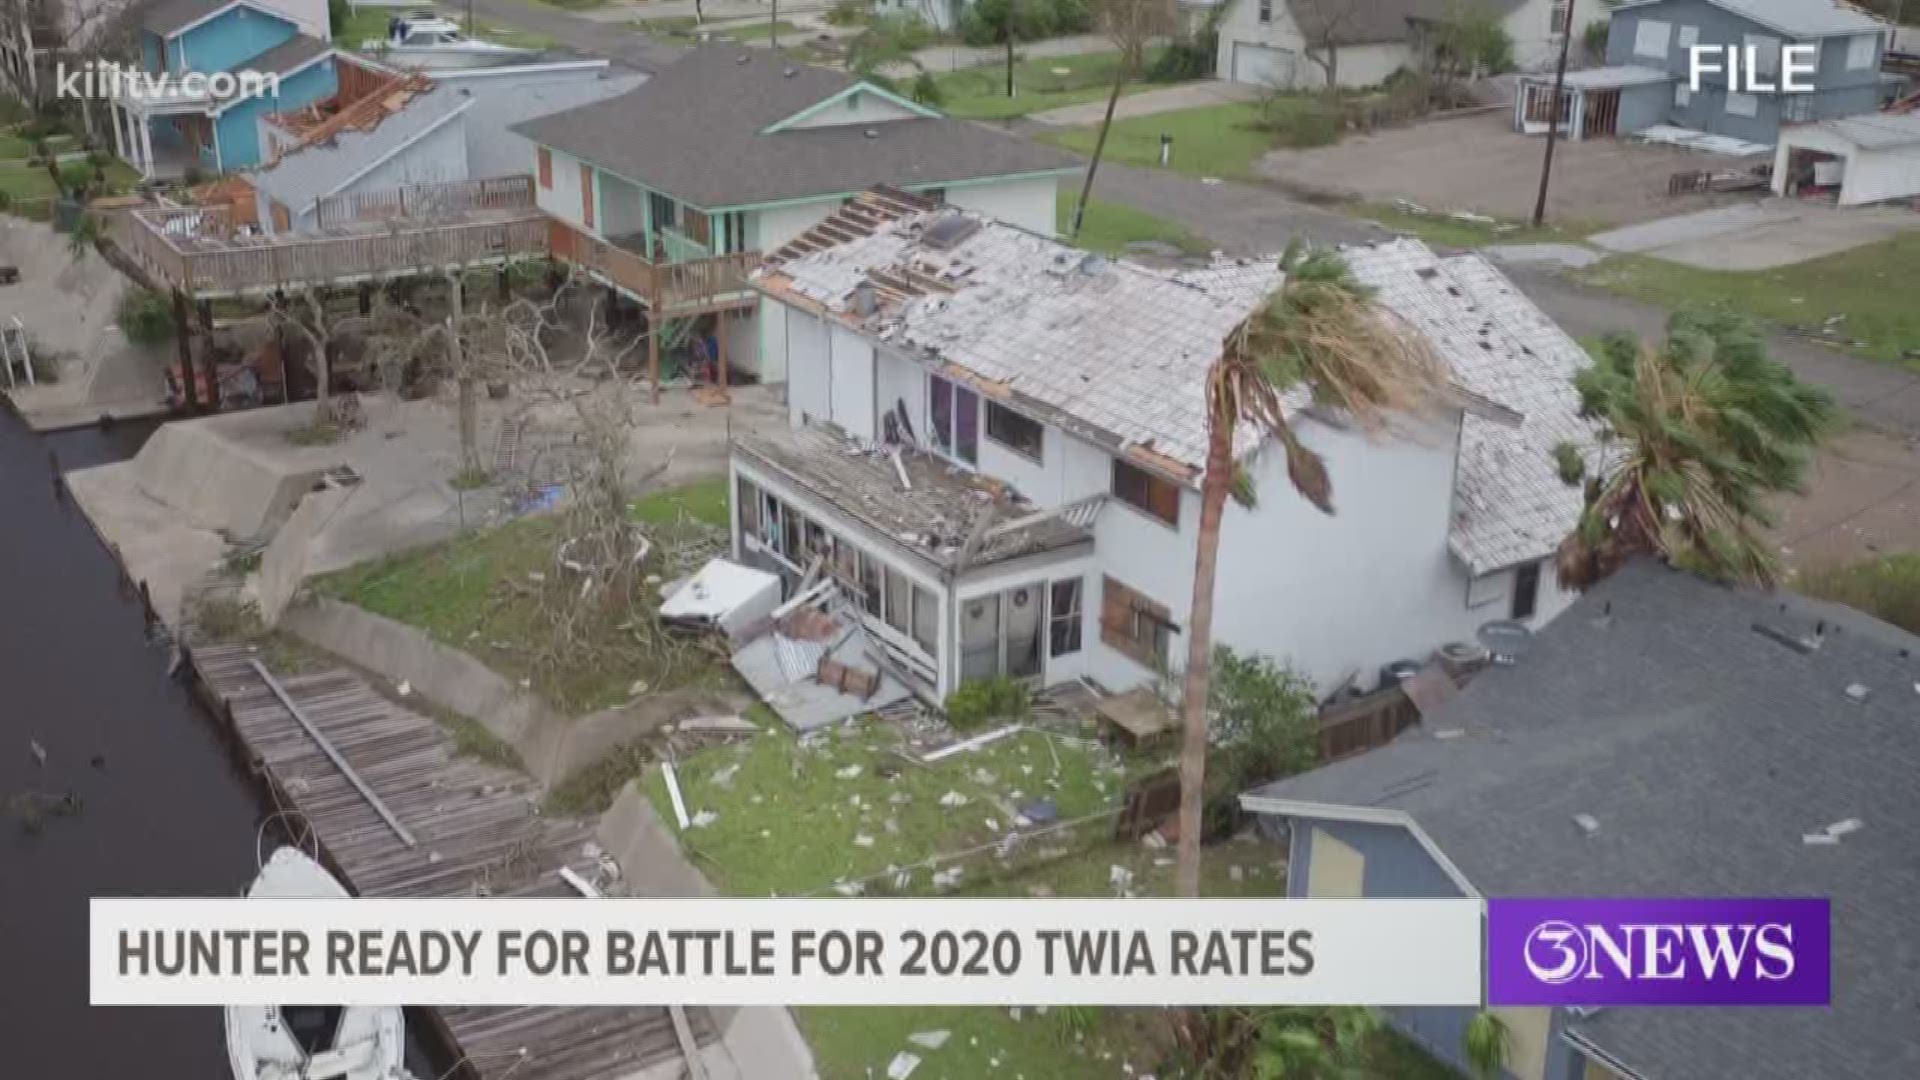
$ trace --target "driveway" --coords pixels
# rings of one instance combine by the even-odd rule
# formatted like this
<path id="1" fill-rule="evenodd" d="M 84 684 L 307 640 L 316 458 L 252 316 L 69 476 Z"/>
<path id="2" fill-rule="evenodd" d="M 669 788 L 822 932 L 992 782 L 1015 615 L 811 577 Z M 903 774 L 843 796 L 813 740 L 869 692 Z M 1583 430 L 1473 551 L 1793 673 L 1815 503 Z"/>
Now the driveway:
<path id="1" fill-rule="evenodd" d="M 1334 146 L 1305 150 L 1276 150 L 1265 155 L 1256 166 L 1260 173 L 1297 189 L 1318 190 L 1376 201 L 1403 198 L 1440 210 L 1469 210 L 1509 220 L 1529 219 L 1536 199 L 1545 139 L 1513 133 L 1508 111 L 1497 110 L 1470 116 L 1428 121 L 1349 137 Z M 1548 217 L 1555 222 L 1595 226 L 1628 224 L 1740 200 L 1741 196 L 1693 195 L 1673 199 L 1666 194 L 1668 177 L 1676 171 L 1706 169 L 1725 171 L 1744 169 L 1751 162 L 1682 149 L 1602 139 L 1559 143 L 1549 190 Z"/>
<path id="2" fill-rule="evenodd" d="M 1260 88 L 1249 84 L 1209 79 L 1123 96 L 1116 105 L 1115 118 L 1121 119 L 1239 101 L 1253 100 L 1260 94 Z M 1027 120 L 1051 126 L 1079 126 L 1099 124 L 1104 116 L 1106 103 L 1104 98 L 1098 101 L 1062 107 L 1029 114 Z"/>
<path id="3" fill-rule="evenodd" d="M 1611 251 L 1641 253 L 1706 269 L 1748 271 L 1769 269 L 1801 262 L 1887 239 L 1905 229 L 1920 227 L 1920 214 L 1896 208 L 1843 208 L 1798 200 L 1770 198 L 1722 208 L 1669 217 L 1593 235 L 1588 242 Z"/>

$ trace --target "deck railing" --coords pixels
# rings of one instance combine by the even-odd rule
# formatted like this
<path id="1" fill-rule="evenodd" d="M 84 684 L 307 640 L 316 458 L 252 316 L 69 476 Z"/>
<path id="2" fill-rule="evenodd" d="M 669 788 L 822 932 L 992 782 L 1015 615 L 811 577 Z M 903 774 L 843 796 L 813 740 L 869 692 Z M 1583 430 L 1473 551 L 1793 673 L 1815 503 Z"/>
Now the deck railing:
<path id="1" fill-rule="evenodd" d="M 329 197 L 318 201 L 315 207 L 316 225 L 323 230 L 360 223 L 401 219 L 414 222 L 442 220 L 474 213 L 530 209 L 535 206 L 532 178 L 528 176 L 506 177 L 419 184 Z"/>
<path id="2" fill-rule="evenodd" d="M 637 253 L 578 230 L 557 219 L 550 219 L 549 245 L 552 255 L 582 268 L 672 315 L 750 306 L 756 299 L 745 284 L 748 275 L 761 259 L 756 252 L 739 253 L 668 263 L 656 263 Z"/>

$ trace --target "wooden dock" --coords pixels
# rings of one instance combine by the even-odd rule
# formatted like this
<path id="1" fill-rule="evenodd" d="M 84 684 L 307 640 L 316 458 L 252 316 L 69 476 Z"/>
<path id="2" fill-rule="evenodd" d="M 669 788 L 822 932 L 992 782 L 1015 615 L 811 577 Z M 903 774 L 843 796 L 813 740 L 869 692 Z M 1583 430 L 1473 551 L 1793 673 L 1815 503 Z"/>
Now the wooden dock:
<path id="1" fill-rule="evenodd" d="M 359 674 L 343 669 L 274 678 L 418 842 L 410 849 L 313 740 L 249 663 L 258 655 L 245 645 L 204 645 L 192 651 L 193 664 L 281 804 L 304 819 L 318 840 L 323 856 L 356 895 L 373 897 L 576 896 L 557 871 L 567 865 L 591 882 L 603 873 L 587 847 L 593 840 L 590 822 L 544 817 L 537 810 L 538 792 L 530 777 L 455 754 L 440 725 L 381 696 Z M 486 1007 L 436 1009 L 444 1034 L 474 1080 L 617 1080 L 683 1055 L 668 1010 L 661 1008 Z M 707 1009 L 686 1010 L 696 1043 L 704 1046 L 718 1037 Z"/>

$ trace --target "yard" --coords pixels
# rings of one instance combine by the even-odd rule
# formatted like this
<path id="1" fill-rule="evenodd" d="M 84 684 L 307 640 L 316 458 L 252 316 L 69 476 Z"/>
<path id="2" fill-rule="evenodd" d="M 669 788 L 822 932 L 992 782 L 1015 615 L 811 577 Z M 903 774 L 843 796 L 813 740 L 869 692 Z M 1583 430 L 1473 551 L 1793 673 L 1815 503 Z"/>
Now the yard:
<path id="1" fill-rule="evenodd" d="M 314 580 L 316 591 L 425 630 L 441 643 L 466 651 L 508 678 L 522 680 L 560 709 L 581 714 L 628 700 L 637 681 L 654 690 L 733 686 L 732 672 L 706 649 L 656 632 L 650 619 L 635 618 L 650 606 L 649 589 L 634 597 L 633 604 L 609 607 L 586 621 L 584 640 L 543 661 L 536 646 L 549 639 L 550 613 L 570 601 L 572 585 L 557 569 L 554 552 L 566 520 L 563 514 L 529 517 L 453 541 L 370 562 Z M 726 523 L 725 479 L 717 479 L 652 494 L 632 505 L 632 516 L 658 548 L 645 569 L 667 573 L 660 549 L 718 552 Z"/>
<path id="2" fill-rule="evenodd" d="M 1129 244 L 1166 245 L 1184 255 L 1204 255 L 1214 247 L 1210 241 L 1188 231 L 1180 225 L 1126 205 L 1094 199 L 1090 201 L 1082 222 L 1081 233 L 1072 240 L 1076 246 L 1116 256 L 1140 255 L 1140 251 L 1128 248 Z M 1074 205 L 1079 195 L 1078 182 L 1062 186 L 1057 195 L 1056 229 L 1063 238 L 1068 236 Z"/>
<path id="3" fill-rule="evenodd" d="M 1700 269 L 1653 257 L 1620 254 L 1577 274 L 1582 280 L 1617 293 L 1670 308 L 1698 305 L 1725 306 L 1781 326 L 1831 330 L 1831 338 L 1875 359 L 1903 363 L 1920 371 L 1920 305 L 1913 302 L 1909 285 L 1920 273 L 1920 231 L 1908 231 L 1886 241 L 1790 266 L 1764 271 L 1721 271 Z"/>
<path id="4" fill-rule="evenodd" d="M 1417 214 L 1393 203 L 1361 202 L 1348 205 L 1345 209 L 1353 215 L 1375 221 L 1397 232 L 1414 236 L 1430 244 L 1456 248 L 1476 248 L 1491 244 L 1548 243 L 1567 243 L 1576 241 L 1589 230 L 1583 227 L 1571 225 L 1563 227 L 1550 224 L 1537 229 L 1516 221 L 1485 221 L 1455 218 L 1445 211 L 1431 210 L 1426 214 Z"/>
<path id="5" fill-rule="evenodd" d="M 1259 159 L 1283 140 L 1330 141 L 1338 135 L 1337 124 L 1328 130 L 1324 100 L 1307 94 L 1278 99 L 1265 112 L 1260 102 L 1235 102 L 1115 120 L 1104 153 L 1108 160 L 1146 167 L 1158 167 L 1162 136 L 1171 136 L 1170 168 L 1185 174 L 1228 179 L 1253 179 Z M 1097 125 L 1038 134 L 1039 138 L 1090 156 L 1098 137 Z"/>
<path id="6" fill-rule="evenodd" d="M 1006 96 L 1004 63 L 965 68 L 934 76 L 942 95 L 941 108 L 951 115 L 975 119 L 1006 119 L 1067 105 L 1106 99 L 1120 58 L 1118 52 L 1103 52 L 1015 61 L 1014 72 L 1015 96 Z M 1129 94 L 1166 86 L 1134 78 L 1122 91 Z M 1155 50 L 1147 56 L 1146 66 L 1151 66 L 1159 50 Z"/>

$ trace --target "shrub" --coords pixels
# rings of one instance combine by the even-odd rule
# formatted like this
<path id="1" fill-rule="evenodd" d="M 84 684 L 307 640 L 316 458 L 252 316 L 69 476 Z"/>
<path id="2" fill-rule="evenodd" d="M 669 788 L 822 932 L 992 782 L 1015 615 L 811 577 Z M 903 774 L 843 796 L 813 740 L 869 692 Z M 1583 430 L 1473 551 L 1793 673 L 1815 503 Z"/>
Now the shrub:
<path id="1" fill-rule="evenodd" d="M 1583 46 L 1587 55 L 1594 60 L 1604 60 L 1609 36 L 1609 22 L 1603 18 L 1588 23 L 1583 31 Z"/>
<path id="2" fill-rule="evenodd" d="M 1319 95 L 1277 93 L 1268 96 L 1260 105 L 1259 127 L 1275 135 L 1277 145 L 1290 148 L 1309 148 L 1330 145 L 1338 141 L 1343 131 L 1344 121 L 1338 106 Z"/>
<path id="3" fill-rule="evenodd" d="M 826 13 L 825 20 L 831 26 L 857 26 L 866 22 L 872 13 L 872 0 L 835 0 Z"/>
<path id="4" fill-rule="evenodd" d="M 937 108 L 944 104 L 944 94 L 938 82 L 930 72 L 922 70 L 915 79 L 911 92 L 912 101 Z"/>
<path id="5" fill-rule="evenodd" d="M 1906 552 L 1807 573 L 1799 583 L 1798 592 L 1849 606 L 1914 633 L 1920 633 L 1920 553 Z"/>
<path id="6" fill-rule="evenodd" d="M 1161 51 L 1147 67 L 1143 75 L 1146 82 L 1165 83 L 1190 81 L 1208 77 L 1212 74 L 1215 61 L 1216 35 L 1207 34 L 1178 38 Z"/>
<path id="7" fill-rule="evenodd" d="M 1030 694 L 1024 684 L 1005 677 L 965 682 L 947 698 L 944 707 L 948 723 L 957 730 L 966 731 L 975 729 L 992 720 L 1018 721 L 1027 718 L 1031 708 Z"/>
<path id="8" fill-rule="evenodd" d="M 116 323 L 131 343 L 146 346 L 159 345 L 169 340 L 175 331 L 170 299 L 163 291 L 147 289 L 133 289 L 122 296 L 116 316 Z"/>
<path id="9" fill-rule="evenodd" d="M 95 179 L 95 166 L 84 160 L 78 160 L 65 163 L 59 169 L 58 182 L 61 190 L 76 197 L 82 196 L 93 183 Z"/>
<path id="10" fill-rule="evenodd" d="M 1203 807 L 1203 840 L 1216 839 L 1237 830 L 1241 817 L 1237 795 L 1257 784 L 1301 772 L 1317 764 L 1319 752 L 1318 709 L 1311 685 L 1303 676 L 1263 655 L 1241 656 L 1225 646 L 1215 646 L 1208 707 L 1211 745 Z"/>
<path id="11" fill-rule="evenodd" d="M 353 10 L 350 0 L 328 0 L 328 10 L 330 29 L 332 33 L 336 38 L 346 30 L 352 18 Z"/>
<path id="12" fill-rule="evenodd" d="M 1570 441 L 1562 441 L 1555 444 L 1552 450 L 1558 476 L 1568 486 L 1577 486 L 1585 477 L 1585 462 L 1579 448 Z"/>

